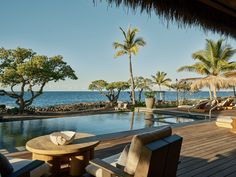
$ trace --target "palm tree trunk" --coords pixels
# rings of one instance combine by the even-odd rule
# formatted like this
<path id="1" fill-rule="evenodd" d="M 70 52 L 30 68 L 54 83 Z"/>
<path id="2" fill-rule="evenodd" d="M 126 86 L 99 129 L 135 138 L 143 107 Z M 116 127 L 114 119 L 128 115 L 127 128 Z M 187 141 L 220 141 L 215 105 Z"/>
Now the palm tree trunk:
<path id="1" fill-rule="evenodd" d="M 179 90 L 177 88 L 176 93 L 176 103 L 178 107 L 179 104 Z"/>
<path id="2" fill-rule="evenodd" d="M 161 89 L 161 85 L 159 85 L 159 95 L 161 102 L 163 98 L 162 97 Z"/>
<path id="3" fill-rule="evenodd" d="M 236 95 L 236 93 L 235 86 L 233 86 L 233 91 L 235 97 Z"/>
<path id="4" fill-rule="evenodd" d="M 211 101 L 212 99 L 212 92 L 210 88 L 209 89 L 209 95 Z"/>
<path id="5" fill-rule="evenodd" d="M 215 85 L 213 89 L 213 93 L 215 100 L 217 98 L 216 89 Z"/>
<path id="6" fill-rule="evenodd" d="M 134 118 L 134 112 L 131 112 L 130 122 L 130 126 L 129 130 L 133 130 Z"/>
<path id="7" fill-rule="evenodd" d="M 129 63 L 130 75 L 131 85 L 132 99 L 132 104 L 135 105 L 135 97 L 134 86 L 134 82 L 132 70 L 131 53 L 130 55 L 129 53 Z"/>
<path id="8" fill-rule="evenodd" d="M 141 101 L 141 100 L 143 89 L 140 89 L 138 98 L 139 100 L 140 103 Z"/>

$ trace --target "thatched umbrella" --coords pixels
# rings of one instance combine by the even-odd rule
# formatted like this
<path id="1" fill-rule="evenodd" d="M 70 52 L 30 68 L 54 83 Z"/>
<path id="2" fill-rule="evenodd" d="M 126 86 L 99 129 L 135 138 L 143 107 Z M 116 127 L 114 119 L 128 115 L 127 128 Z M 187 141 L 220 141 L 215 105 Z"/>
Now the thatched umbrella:
<path id="1" fill-rule="evenodd" d="M 187 26 L 200 26 L 204 30 L 210 30 L 214 32 L 218 32 L 226 35 L 230 35 L 236 38 L 236 1 L 232 0 L 171 0 L 105 0 L 110 4 L 114 3 L 118 6 L 123 5 L 135 10 L 139 10 L 142 12 L 146 12 L 150 14 L 154 12 L 160 17 L 164 19 L 168 22 L 176 21 L 179 26 L 189 27 Z M 93 0 L 96 1 L 103 1 L 101 0 Z"/>
<path id="2" fill-rule="evenodd" d="M 236 78 L 230 77 L 229 78 L 222 76 L 217 76 L 211 75 L 206 77 L 195 79 L 194 81 L 191 85 L 191 90 L 196 90 L 200 89 L 204 87 L 208 87 L 209 88 L 213 91 L 215 99 L 217 97 L 216 94 L 216 89 L 218 89 L 218 90 L 222 88 L 228 88 L 232 87 L 236 85 Z"/>
<path id="3" fill-rule="evenodd" d="M 228 78 L 232 78 L 236 77 L 236 71 L 230 71 L 225 73 L 224 72 L 224 76 Z"/>
<path id="4" fill-rule="evenodd" d="M 224 76 L 228 78 L 235 78 L 236 76 L 236 71 L 230 71 L 225 73 L 224 72 Z M 236 96 L 236 90 L 235 86 L 232 87 L 233 89 L 234 96 Z"/>

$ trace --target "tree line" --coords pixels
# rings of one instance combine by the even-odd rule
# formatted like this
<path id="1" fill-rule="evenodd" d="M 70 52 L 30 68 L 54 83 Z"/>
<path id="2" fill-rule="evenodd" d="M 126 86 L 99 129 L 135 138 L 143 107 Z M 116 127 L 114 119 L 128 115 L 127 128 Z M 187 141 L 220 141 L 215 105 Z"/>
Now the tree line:
<path id="1" fill-rule="evenodd" d="M 103 95 L 107 97 L 110 102 L 114 105 L 117 101 L 121 91 L 128 90 L 132 104 L 135 105 L 136 102 L 140 102 L 143 91 L 152 91 L 153 85 L 157 85 L 161 92 L 163 86 L 176 90 L 177 96 L 176 94 L 177 100 L 179 91 L 185 92 L 193 90 L 192 86 L 195 81 L 206 81 L 197 86 L 197 90 L 205 86 L 209 88 L 209 95 L 210 99 L 217 98 L 217 89 L 233 87 L 235 93 L 235 86 L 231 82 L 236 77 L 236 62 L 231 60 L 236 51 L 229 44 L 225 44 L 223 39 L 216 41 L 206 39 L 206 47 L 202 50 L 193 53 L 191 57 L 195 60 L 195 64 L 180 67 L 177 71 L 180 72 L 185 71 L 194 72 L 202 76 L 198 78 L 184 78 L 179 81 L 177 80 L 173 83 L 171 79 L 167 77 L 167 73 L 159 71 L 150 78 L 138 77 L 134 77 L 132 65 L 133 56 L 137 55 L 140 47 L 144 47 L 146 43 L 142 37 L 136 37 L 139 29 L 128 27 L 126 32 L 122 27 L 120 30 L 124 38 L 123 42 L 114 42 L 113 45 L 115 52 L 114 58 L 127 55 L 129 66 L 129 81 L 108 82 L 104 80 L 94 80 L 89 86 L 89 90 L 97 90 Z M 3 88 L 10 88 L 10 92 L 5 89 L 0 89 L 0 96 L 8 96 L 14 99 L 19 108 L 20 112 L 22 112 L 33 103 L 34 99 L 41 95 L 46 84 L 53 81 L 55 82 L 69 78 L 74 80 L 78 79 L 73 69 L 64 61 L 63 57 L 59 55 L 50 57 L 38 54 L 31 49 L 19 48 L 11 49 L 0 48 L 0 83 Z M 135 100 L 135 90 L 138 90 L 138 100 Z M 222 84 L 222 76 L 224 79 L 224 84 Z M 26 97 L 26 91 L 30 96 Z M 212 78 L 215 80 L 210 80 Z"/>

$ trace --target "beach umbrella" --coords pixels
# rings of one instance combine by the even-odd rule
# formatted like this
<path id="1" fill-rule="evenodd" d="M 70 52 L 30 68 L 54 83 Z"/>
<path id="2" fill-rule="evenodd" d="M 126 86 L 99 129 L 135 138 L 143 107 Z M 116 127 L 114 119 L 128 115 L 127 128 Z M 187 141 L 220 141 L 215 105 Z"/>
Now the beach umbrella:
<path id="1" fill-rule="evenodd" d="M 236 78 L 232 77 L 225 77 L 221 75 L 216 76 L 212 75 L 209 75 L 209 76 L 201 78 L 198 78 L 194 79 L 192 84 L 191 85 L 191 89 L 192 91 L 202 89 L 200 88 L 207 87 L 211 89 L 209 90 L 212 90 L 215 98 L 217 97 L 216 94 L 216 89 L 218 89 L 218 90 L 222 88 L 228 88 L 232 87 L 236 85 Z"/>
<path id="2" fill-rule="evenodd" d="M 236 77 L 236 71 L 230 71 L 225 73 L 224 72 L 224 76 L 228 78 L 231 78 Z M 233 89 L 234 96 L 236 96 L 236 87 L 234 86 L 232 87 Z"/>

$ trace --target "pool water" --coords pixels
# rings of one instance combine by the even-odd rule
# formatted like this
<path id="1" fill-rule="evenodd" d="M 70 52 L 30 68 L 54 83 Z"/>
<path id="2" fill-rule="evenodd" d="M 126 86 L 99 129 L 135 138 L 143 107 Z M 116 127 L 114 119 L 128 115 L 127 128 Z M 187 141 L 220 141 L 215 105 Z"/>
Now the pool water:
<path id="1" fill-rule="evenodd" d="M 194 119 L 180 117 L 176 117 L 168 115 L 136 113 L 113 113 L 111 114 L 103 114 L 71 117 L 50 119 L 32 120 L 5 122 L 0 123 L 0 149 L 6 149 L 9 151 L 15 151 L 15 147 L 24 146 L 27 141 L 35 137 L 51 133 L 57 131 L 67 130 L 83 132 L 91 133 L 97 135 L 117 132 L 131 130 L 139 129 L 147 127 L 156 127 L 164 125 L 195 121 Z"/>

